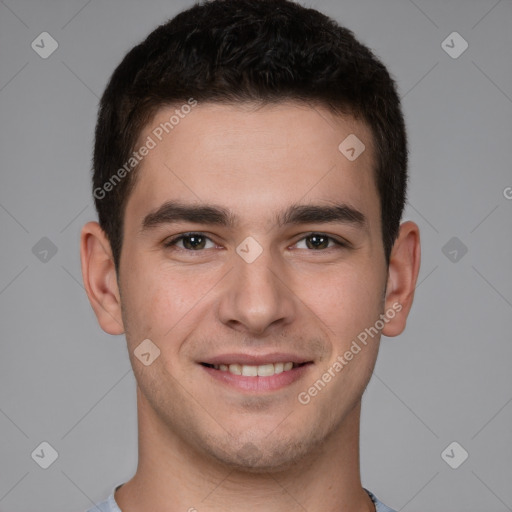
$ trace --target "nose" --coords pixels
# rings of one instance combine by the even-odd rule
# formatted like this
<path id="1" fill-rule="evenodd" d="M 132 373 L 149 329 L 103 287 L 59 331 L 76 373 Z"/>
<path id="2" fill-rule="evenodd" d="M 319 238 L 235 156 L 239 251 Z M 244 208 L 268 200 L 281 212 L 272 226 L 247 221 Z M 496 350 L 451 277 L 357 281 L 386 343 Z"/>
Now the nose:
<path id="1" fill-rule="evenodd" d="M 228 275 L 222 293 L 218 311 L 219 319 L 227 326 L 249 335 L 264 337 L 277 329 L 281 329 L 293 322 L 296 316 L 298 298 L 289 287 L 283 262 L 271 254 L 270 250 L 266 248 L 255 261 L 249 263 L 237 254 L 234 255 L 234 268 Z"/>

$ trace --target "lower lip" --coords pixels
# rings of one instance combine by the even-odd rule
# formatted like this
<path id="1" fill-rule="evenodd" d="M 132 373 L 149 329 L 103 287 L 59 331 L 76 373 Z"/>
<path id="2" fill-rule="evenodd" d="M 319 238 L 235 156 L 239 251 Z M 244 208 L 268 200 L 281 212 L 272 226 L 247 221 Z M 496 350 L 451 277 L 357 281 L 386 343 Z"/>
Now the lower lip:
<path id="1" fill-rule="evenodd" d="M 301 366 L 271 376 L 263 377 L 258 376 L 252 377 L 232 374 L 231 372 L 219 370 L 201 365 L 201 366 L 211 377 L 224 384 L 240 391 L 253 392 L 265 392 L 278 390 L 290 385 L 304 376 L 311 364 L 310 362 Z"/>

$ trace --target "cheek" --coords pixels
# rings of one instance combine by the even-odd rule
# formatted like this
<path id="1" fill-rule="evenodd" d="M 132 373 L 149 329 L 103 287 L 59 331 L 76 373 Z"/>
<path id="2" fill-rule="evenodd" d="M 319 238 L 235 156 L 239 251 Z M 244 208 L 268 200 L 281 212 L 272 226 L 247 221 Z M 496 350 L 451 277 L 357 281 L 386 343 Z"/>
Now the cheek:
<path id="1" fill-rule="evenodd" d="M 163 322 L 170 324 L 173 319 L 173 312 L 177 310 L 171 298 L 176 295 L 166 281 L 155 271 L 148 271 L 153 267 L 149 265 L 134 265 L 123 277 L 121 285 L 121 296 L 123 308 L 123 319 L 127 332 L 128 343 L 134 343 L 141 338 L 157 338 L 162 329 L 159 324 Z"/>
<path id="2" fill-rule="evenodd" d="M 336 269 L 321 275 L 317 275 L 311 280 L 306 280 L 300 295 L 309 307 L 334 333 L 342 339 L 356 335 L 361 330 L 373 324 L 380 314 L 382 305 L 380 277 L 370 271 L 365 271 L 355 265 Z"/>
<path id="3" fill-rule="evenodd" d="M 200 277 L 194 278 L 181 272 L 171 271 L 163 265 L 151 261 L 137 262 L 133 259 L 132 271 L 126 273 L 122 285 L 123 320 L 126 328 L 126 336 L 129 346 L 133 349 L 141 340 L 149 338 L 161 349 L 162 355 L 175 353 L 180 347 L 179 340 L 183 340 L 195 326 L 197 318 L 203 313 L 208 301 L 202 301 L 198 304 L 199 299 L 205 295 L 211 287 L 211 276 L 207 279 Z"/>

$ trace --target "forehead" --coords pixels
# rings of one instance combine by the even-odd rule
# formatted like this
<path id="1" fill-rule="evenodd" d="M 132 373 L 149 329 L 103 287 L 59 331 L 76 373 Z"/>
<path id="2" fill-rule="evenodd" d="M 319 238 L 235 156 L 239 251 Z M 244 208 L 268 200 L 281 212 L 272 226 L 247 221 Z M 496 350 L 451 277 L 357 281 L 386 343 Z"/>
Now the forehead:
<path id="1" fill-rule="evenodd" d="M 141 132 L 137 148 L 150 140 L 152 148 L 138 166 L 136 184 L 128 201 L 126 214 L 142 218 L 149 211 L 170 200 L 178 200 L 183 203 L 211 203 L 220 204 L 237 213 L 237 218 L 268 223 L 282 206 L 304 203 L 343 203 L 364 211 L 366 216 L 378 215 L 378 198 L 374 176 L 373 143 L 370 130 L 365 124 L 350 117 L 340 117 L 321 107 L 289 103 L 261 106 L 250 104 L 223 105 L 207 103 L 182 110 L 177 106 L 162 108 Z"/>

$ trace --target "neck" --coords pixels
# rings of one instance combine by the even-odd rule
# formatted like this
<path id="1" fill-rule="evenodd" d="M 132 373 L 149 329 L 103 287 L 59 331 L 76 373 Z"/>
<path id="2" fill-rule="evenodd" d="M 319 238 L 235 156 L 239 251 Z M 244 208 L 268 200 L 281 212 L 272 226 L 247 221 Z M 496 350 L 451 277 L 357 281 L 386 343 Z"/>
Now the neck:
<path id="1" fill-rule="evenodd" d="M 243 471 L 222 464 L 197 451 L 194 447 L 176 436 L 160 423 L 138 389 L 139 461 L 135 476 L 115 493 L 115 498 L 122 512 L 140 512 L 144 510 L 152 510 L 156 512 L 218 512 L 228 510 L 248 512 L 258 509 L 268 512 L 280 512 L 294 509 L 312 512 L 375 512 L 375 507 L 361 485 L 359 463 L 359 432 L 360 402 L 351 410 L 338 430 L 311 454 L 286 468 L 263 473 Z"/>

